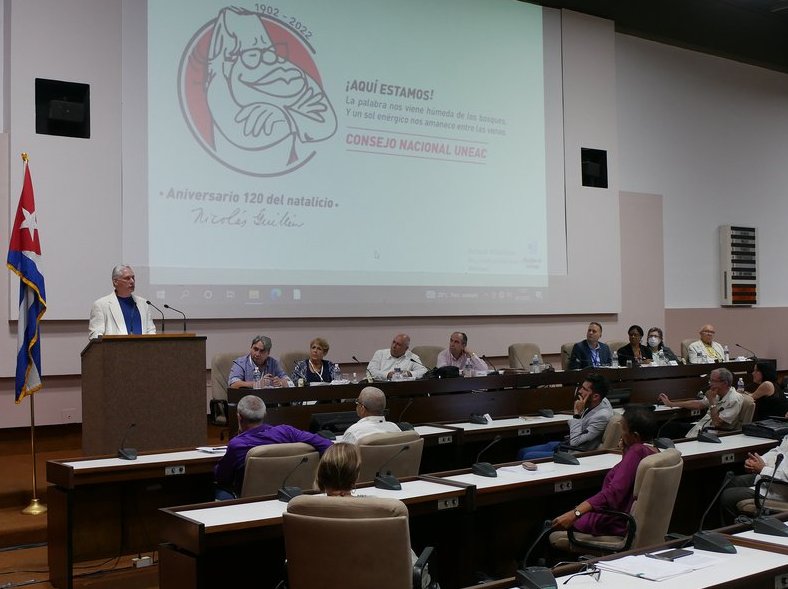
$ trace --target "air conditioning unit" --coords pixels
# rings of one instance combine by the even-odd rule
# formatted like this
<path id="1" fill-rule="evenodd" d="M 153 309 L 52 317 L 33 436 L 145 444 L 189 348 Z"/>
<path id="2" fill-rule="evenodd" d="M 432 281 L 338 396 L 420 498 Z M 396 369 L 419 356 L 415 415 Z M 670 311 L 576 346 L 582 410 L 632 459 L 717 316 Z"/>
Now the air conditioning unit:
<path id="1" fill-rule="evenodd" d="M 722 306 L 731 306 L 735 307 L 756 305 L 758 288 L 757 277 L 757 228 L 734 226 L 719 226 L 720 250 L 720 260 L 722 284 Z"/>

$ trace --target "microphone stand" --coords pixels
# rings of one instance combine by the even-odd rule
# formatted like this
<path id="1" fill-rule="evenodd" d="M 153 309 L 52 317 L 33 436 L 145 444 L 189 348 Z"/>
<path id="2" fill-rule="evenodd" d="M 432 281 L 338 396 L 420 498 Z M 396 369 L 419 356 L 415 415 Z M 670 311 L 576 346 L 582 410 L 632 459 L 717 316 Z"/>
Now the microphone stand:
<path id="1" fill-rule="evenodd" d="M 163 308 L 169 309 L 178 313 L 182 315 L 183 317 L 183 333 L 186 333 L 187 330 L 186 315 L 185 313 L 165 303 Z"/>
<path id="2" fill-rule="evenodd" d="M 151 306 L 159 312 L 161 316 L 162 333 L 165 333 L 165 317 L 163 311 L 160 309 L 149 300 L 146 300 L 147 305 Z"/>
<path id="3" fill-rule="evenodd" d="M 503 438 L 499 433 L 486 447 L 481 450 L 477 456 L 476 462 L 473 464 L 471 469 L 473 474 L 486 477 L 493 478 L 497 477 L 497 471 L 491 463 L 487 462 L 480 462 L 481 455 Z"/>
<path id="4" fill-rule="evenodd" d="M 762 499 L 762 502 L 756 515 L 752 522 L 753 532 L 784 537 L 788 536 L 788 526 L 783 522 L 774 517 L 763 515 L 765 508 L 765 503 L 769 493 L 771 486 L 775 479 L 777 470 L 784 458 L 784 454 L 778 454 L 775 463 L 772 475 L 768 481 L 765 493 Z"/>

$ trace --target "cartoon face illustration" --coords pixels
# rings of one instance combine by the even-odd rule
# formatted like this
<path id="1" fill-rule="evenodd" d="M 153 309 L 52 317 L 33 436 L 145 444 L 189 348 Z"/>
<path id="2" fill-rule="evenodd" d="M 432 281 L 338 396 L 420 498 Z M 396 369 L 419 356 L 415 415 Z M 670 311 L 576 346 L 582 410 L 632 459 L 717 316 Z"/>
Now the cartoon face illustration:
<path id="1" fill-rule="evenodd" d="M 254 175 L 267 176 L 287 173 L 305 164 L 316 153 L 300 154 L 299 146 L 326 140 L 335 133 L 337 124 L 335 112 L 323 89 L 319 74 L 310 54 L 311 47 L 280 23 L 262 15 L 243 9 L 230 7 L 221 9 L 216 19 L 207 25 L 192 39 L 181 65 L 181 101 L 185 115 L 195 135 L 210 153 L 231 168 Z"/>

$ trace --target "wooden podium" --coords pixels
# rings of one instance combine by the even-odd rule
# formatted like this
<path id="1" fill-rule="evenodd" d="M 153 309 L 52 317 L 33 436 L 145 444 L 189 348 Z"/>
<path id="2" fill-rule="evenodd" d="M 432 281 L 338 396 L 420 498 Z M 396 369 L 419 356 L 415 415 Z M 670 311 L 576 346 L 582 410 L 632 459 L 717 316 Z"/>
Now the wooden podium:
<path id="1" fill-rule="evenodd" d="M 125 445 L 141 451 L 196 447 L 207 444 L 206 380 L 205 375 L 205 337 L 185 333 L 173 334 L 107 336 L 91 341 L 81 353 L 82 375 L 82 450 L 86 456 L 115 454 L 126 436 Z"/>

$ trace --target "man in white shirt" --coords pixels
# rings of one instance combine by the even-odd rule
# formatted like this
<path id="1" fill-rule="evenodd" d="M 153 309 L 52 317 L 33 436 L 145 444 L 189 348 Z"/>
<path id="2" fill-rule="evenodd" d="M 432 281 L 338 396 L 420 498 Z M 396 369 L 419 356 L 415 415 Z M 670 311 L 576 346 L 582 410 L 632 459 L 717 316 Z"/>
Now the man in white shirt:
<path id="1" fill-rule="evenodd" d="M 367 386 L 362 389 L 356 401 L 356 412 L 359 417 L 359 421 L 347 428 L 342 438 L 342 442 L 357 444 L 365 437 L 377 433 L 395 433 L 401 431 L 397 424 L 385 420 L 386 397 L 382 390 L 376 387 Z"/>
<path id="2" fill-rule="evenodd" d="M 428 370 L 419 357 L 410 351 L 410 339 L 408 335 L 403 333 L 395 336 L 389 349 L 382 349 L 375 352 L 367 368 L 368 373 L 377 381 L 392 380 L 397 368 L 403 377 L 421 378 Z"/>
<path id="3" fill-rule="evenodd" d="M 486 363 L 473 352 L 467 348 L 468 339 L 466 334 L 462 332 L 453 332 L 450 337 L 449 348 L 442 350 L 437 357 L 437 367 L 448 366 L 453 366 L 459 368 L 461 372 L 469 360 L 474 371 L 482 371 L 486 372 L 488 369 Z"/>
<path id="4" fill-rule="evenodd" d="M 688 360 L 690 364 L 703 363 L 707 361 L 724 361 L 724 350 L 723 346 L 714 340 L 715 333 L 715 329 L 713 325 L 707 324 L 702 327 L 699 333 L 700 339 L 690 344 L 688 348 Z"/>

